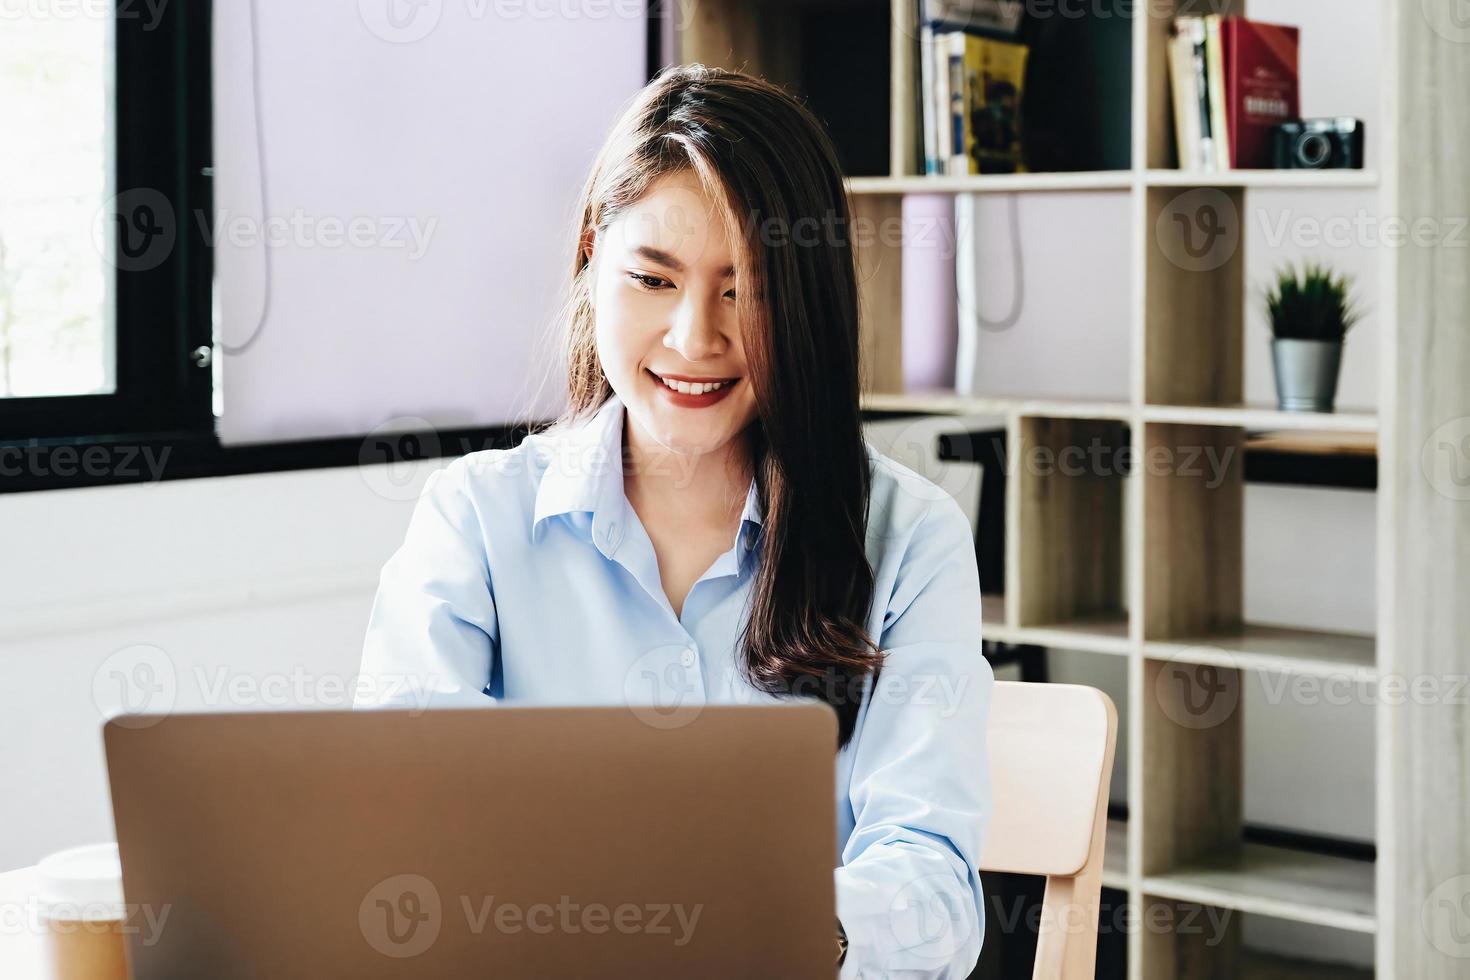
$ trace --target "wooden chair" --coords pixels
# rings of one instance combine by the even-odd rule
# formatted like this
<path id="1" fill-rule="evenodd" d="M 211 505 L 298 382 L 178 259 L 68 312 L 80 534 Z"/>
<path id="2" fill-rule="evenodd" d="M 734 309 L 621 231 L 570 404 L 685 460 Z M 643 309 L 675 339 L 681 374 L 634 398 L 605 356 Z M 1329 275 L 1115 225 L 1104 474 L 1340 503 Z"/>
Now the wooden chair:
<path id="1" fill-rule="evenodd" d="M 1106 693 L 1080 685 L 995 682 L 991 706 L 988 739 L 994 807 L 980 866 L 982 871 L 1038 875 L 1046 878 L 1033 977 L 1037 980 L 1066 980 L 1094 976 L 1109 783 L 1117 734 L 1117 711 Z"/>

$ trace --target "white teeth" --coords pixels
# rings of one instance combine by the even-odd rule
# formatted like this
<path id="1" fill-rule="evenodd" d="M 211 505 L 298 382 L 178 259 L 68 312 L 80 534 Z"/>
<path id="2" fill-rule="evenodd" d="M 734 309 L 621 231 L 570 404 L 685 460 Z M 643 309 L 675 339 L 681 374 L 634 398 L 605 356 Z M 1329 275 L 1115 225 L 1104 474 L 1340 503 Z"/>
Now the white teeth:
<path id="1" fill-rule="evenodd" d="M 671 389 L 686 394 L 700 395 L 714 391 L 724 386 L 728 382 L 712 382 L 708 383 L 677 381 L 666 379 L 660 379 Z"/>

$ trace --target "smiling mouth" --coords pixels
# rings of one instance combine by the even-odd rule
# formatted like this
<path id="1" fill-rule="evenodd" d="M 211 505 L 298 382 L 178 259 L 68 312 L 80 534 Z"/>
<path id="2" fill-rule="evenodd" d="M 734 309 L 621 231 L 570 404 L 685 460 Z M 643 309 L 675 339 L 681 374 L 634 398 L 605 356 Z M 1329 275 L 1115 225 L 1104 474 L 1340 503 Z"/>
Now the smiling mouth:
<path id="1" fill-rule="evenodd" d="M 725 378 L 691 379 L 675 375 L 662 376 L 649 369 L 648 373 L 660 384 L 672 391 L 687 395 L 698 396 L 720 391 L 732 386 L 740 381 L 739 377 Z"/>

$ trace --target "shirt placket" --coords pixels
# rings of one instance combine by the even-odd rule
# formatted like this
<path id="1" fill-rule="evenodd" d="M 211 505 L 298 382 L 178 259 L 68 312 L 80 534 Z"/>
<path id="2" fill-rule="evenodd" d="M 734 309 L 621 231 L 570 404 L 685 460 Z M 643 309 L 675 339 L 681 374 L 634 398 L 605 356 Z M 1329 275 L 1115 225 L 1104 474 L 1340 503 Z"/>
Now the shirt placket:
<path id="1" fill-rule="evenodd" d="M 624 513 L 604 519 L 600 513 L 594 519 L 594 540 L 604 555 L 624 568 L 637 582 L 647 597 L 663 610 L 667 619 L 679 633 L 677 641 L 656 644 L 638 657 L 637 664 L 641 686 L 647 687 L 656 704 L 683 708 L 705 703 L 707 695 L 699 647 L 691 632 L 674 612 L 663 589 L 651 541 L 631 508 L 625 506 Z M 689 598 L 684 609 L 689 612 Z"/>

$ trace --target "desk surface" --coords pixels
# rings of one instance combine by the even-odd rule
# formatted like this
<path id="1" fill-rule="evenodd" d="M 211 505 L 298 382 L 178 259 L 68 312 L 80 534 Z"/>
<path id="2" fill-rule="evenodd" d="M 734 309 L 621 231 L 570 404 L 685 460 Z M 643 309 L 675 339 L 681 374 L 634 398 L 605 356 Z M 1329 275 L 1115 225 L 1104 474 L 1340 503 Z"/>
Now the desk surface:
<path id="1" fill-rule="evenodd" d="M 35 892 L 35 868 L 25 868 L 0 874 L 0 977 L 17 980 L 40 980 L 46 976 L 43 937 L 36 927 L 33 910 Z"/>

